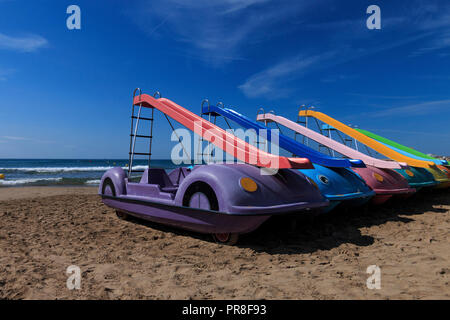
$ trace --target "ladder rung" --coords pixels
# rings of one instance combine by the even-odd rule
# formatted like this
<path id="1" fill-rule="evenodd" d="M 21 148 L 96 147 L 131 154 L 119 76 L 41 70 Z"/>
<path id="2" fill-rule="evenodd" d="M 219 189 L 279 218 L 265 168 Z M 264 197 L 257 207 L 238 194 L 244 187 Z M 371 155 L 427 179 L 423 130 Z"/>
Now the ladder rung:
<path id="1" fill-rule="evenodd" d="M 133 137 L 134 137 L 134 136 L 142 138 L 152 138 L 152 136 L 147 135 L 143 135 L 135 134 L 137 135 L 131 134 L 129 135 Z"/>
<path id="2" fill-rule="evenodd" d="M 151 155 L 151 153 L 138 153 L 136 152 L 132 153 L 134 152 L 129 152 L 129 155 Z"/>
<path id="3" fill-rule="evenodd" d="M 154 119 L 153 118 L 139 117 L 139 120 L 146 120 L 153 121 Z M 134 116 L 131 117 L 134 119 L 138 119 L 138 117 Z"/>

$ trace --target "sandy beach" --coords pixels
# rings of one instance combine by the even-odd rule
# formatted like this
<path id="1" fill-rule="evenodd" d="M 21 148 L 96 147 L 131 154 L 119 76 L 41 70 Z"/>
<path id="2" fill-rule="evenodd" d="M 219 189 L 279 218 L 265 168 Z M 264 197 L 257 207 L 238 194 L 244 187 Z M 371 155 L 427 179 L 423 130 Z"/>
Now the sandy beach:
<path id="1" fill-rule="evenodd" d="M 208 236 L 173 229 L 135 219 L 128 221 L 118 220 L 113 210 L 103 205 L 94 188 L 42 187 L 0 188 L 0 299 L 450 299 L 450 191 L 419 194 L 406 201 L 391 202 L 381 207 L 345 212 L 334 212 L 312 218 L 306 215 L 299 219 L 296 230 L 288 230 L 287 222 L 282 219 L 267 223 L 255 232 L 242 237 L 238 245 L 233 247 L 215 244 Z M 66 268 L 71 265 L 78 265 L 82 270 L 81 290 L 68 290 L 66 286 Z M 381 290 L 371 290 L 366 287 L 367 269 L 371 264 L 381 267 Z"/>

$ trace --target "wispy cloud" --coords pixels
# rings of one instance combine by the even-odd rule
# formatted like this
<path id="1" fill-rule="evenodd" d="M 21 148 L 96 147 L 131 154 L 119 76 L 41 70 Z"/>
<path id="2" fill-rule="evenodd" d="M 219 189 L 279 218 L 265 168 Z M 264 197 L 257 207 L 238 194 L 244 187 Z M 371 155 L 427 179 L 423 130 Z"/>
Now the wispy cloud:
<path id="1" fill-rule="evenodd" d="M 17 136 L 1 136 L 1 138 L 2 138 L 8 141 L 14 141 L 19 142 L 17 141 L 27 142 L 46 143 L 54 143 L 54 141 L 42 140 L 33 138 Z"/>
<path id="2" fill-rule="evenodd" d="M 332 20 L 318 23 L 316 22 L 306 24 L 304 27 L 309 30 L 332 31 L 343 30 L 347 30 L 346 34 L 354 38 L 355 36 L 360 37 L 367 37 L 370 33 L 366 27 L 366 16 L 361 15 L 358 19 L 354 19 Z M 403 23 L 408 20 L 404 17 L 383 17 L 381 24 L 382 28 L 392 28 L 397 27 Z"/>
<path id="3" fill-rule="evenodd" d="M 336 52 L 329 52 L 324 54 L 306 57 L 300 56 L 282 61 L 275 65 L 251 76 L 245 82 L 238 87 L 246 96 L 253 98 L 256 97 L 264 97 L 270 99 L 274 99 L 284 97 L 291 93 L 291 89 L 287 89 L 285 84 L 291 81 L 299 78 L 308 72 L 312 68 L 316 66 L 321 62 L 328 60 L 334 56 Z"/>
<path id="4" fill-rule="evenodd" d="M 187 56 L 196 56 L 213 65 L 219 65 L 236 60 L 244 60 L 242 48 L 259 41 L 266 40 L 274 26 L 282 26 L 285 21 L 299 13 L 307 5 L 303 2 L 294 2 L 287 6 L 281 5 L 275 1 L 265 0 L 217 0 L 213 1 L 205 0 L 190 1 L 172 0 L 154 0 L 152 1 L 140 1 L 137 9 L 133 11 L 133 17 L 142 29 L 151 37 L 168 37 L 184 45 L 183 49 Z M 278 33 L 281 28 L 276 28 Z"/>
<path id="5" fill-rule="evenodd" d="M 0 33 L 0 49 L 4 49 L 17 51 L 22 52 L 33 52 L 48 45 L 48 41 L 44 38 L 38 35 L 29 35 L 20 37 L 16 37 L 7 35 Z"/>
<path id="6" fill-rule="evenodd" d="M 3 136 L 1 137 L 9 140 L 14 140 L 27 141 L 31 140 L 31 139 L 23 137 L 11 136 Z"/>
<path id="7" fill-rule="evenodd" d="M 383 29 L 379 34 L 365 28 L 365 17 L 360 18 L 341 20 L 334 20 L 322 22 L 305 22 L 304 29 L 323 33 L 323 39 L 313 46 L 308 46 L 310 51 L 315 50 L 322 53 L 308 55 L 304 53 L 277 62 L 273 65 L 248 77 L 246 81 L 237 87 L 246 95 L 251 98 L 260 97 L 272 98 L 287 97 L 293 92 L 300 89 L 301 85 L 297 80 L 312 72 L 321 70 L 323 74 L 321 82 L 334 82 L 359 77 L 359 74 L 345 75 L 326 74 L 323 70 L 341 64 L 360 59 L 364 57 L 395 49 L 401 47 L 413 46 L 420 47 L 435 35 L 435 28 L 450 24 L 450 20 L 446 22 L 445 18 L 440 18 L 438 22 L 434 24 L 418 19 L 420 23 L 414 21 L 420 13 L 411 13 L 403 17 L 383 17 L 382 21 Z M 437 43 L 434 47 L 430 45 L 426 50 L 433 50 L 438 47 Z M 447 42 L 442 43 L 442 36 L 439 43 L 441 47 Z M 383 30 L 389 29 L 389 36 Z M 398 37 L 392 37 L 393 32 Z"/>
<path id="8" fill-rule="evenodd" d="M 443 49 L 450 48 L 450 32 L 442 32 L 438 34 L 433 34 L 433 35 L 430 40 L 426 41 L 424 46 L 412 52 L 410 56 L 413 57 L 422 55 Z M 448 53 L 444 53 L 443 57 L 447 56 Z"/>
<path id="9" fill-rule="evenodd" d="M 239 11 L 247 8 L 253 5 L 265 3 L 271 0 L 226 0 L 222 2 L 224 3 L 224 5 L 228 8 L 222 13 L 227 14 Z"/>
<path id="10" fill-rule="evenodd" d="M 359 116 L 368 116 L 376 118 L 381 117 L 390 117 L 400 115 L 416 116 L 421 115 L 425 115 L 435 112 L 450 111 L 450 99 L 446 99 L 444 100 L 430 101 L 421 103 L 389 108 L 390 109 L 384 109 L 373 112 L 366 113 Z"/>
<path id="11" fill-rule="evenodd" d="M 9 75 L 13 74 L 16 71 L 13 69 L 9 69 L 11 68 L 5 69 L 1 69 L 0 67 L 0 81 L 6 81 Z"/>
<path id="12" fill-rule="evenodd" d="M 366 56 L 371 55 L 398 47 L 421 39 L 424 35 L 415 35 L 405 38 L 400 41 L 396 40 L 381 44 L 373 42 L 372 46 L 363 48 L 357 48 L 344 43 L 331 50 L 315 55 L 301 55 L 283 60 L 273 66 L 266 69 L 251 76 L 242 84 L 237 87 L 246 95 L 252 98 L 257 97 L 276 98 L 287 97 L 298 88 L 298 84 L 293 84 L 293 80 L 297 80 L 300 78 L 313 71 L 321 70 Z M 359 75 L 351 75 L 355 78 Z"/>
<path id="13" fill-rule="evenodd" d="M 393 100 L 408 100 L 424 98 L 421 96 L 415 96 L 395 95 L 380 95 L 374 94 L 354 93 L 348 93 L 348 95 L 365 98 L 374 99 Z"/>
<path id="14" fill-rule="evenodd" d="M 448 48 L 450 47 L 450 32 L 448 31 L 450 27 L 450 8 L 447 3 L 443 4 L 436 0 L 424 3 L 422 2 L 412 3 L 410 8 L 415 8 L 412 13 L 410 18 L 406 25 L 417 33 L 424 32 L 429 36 L 421 42 L 420 47 L 413 51 L 410 56 L 415 57 Z"/>

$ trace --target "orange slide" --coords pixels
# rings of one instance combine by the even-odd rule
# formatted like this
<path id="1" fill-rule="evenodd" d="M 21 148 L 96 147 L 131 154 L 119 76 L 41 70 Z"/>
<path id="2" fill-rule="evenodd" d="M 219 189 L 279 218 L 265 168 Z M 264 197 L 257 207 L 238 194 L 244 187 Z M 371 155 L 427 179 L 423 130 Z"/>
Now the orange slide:
<path id="1" fill-rule="evenodd" d="M 173 119 L 192 131 L 198 134 L 203 138 L 234 157 L 239 160 L 249 164 L 267 168 L 280 169 L 288 168 L 299 169 L 313 169 L 314 167 L 309 159 L 303 158 L 290 158 L 274 155 L 263 151 L 253 146 L 220 128 L 206 120 L 182 107 L 170 100 L 165 98 L 159 98 L 157 99 L 146 94 L 134 97 L 134 104 L 150 108 L 155 108 Z"/>
<path id="2" fill-rule="evenodd" d="M 426 168 L 434 167 L 435 165 L 432 161 L 425 161 L 412 158 L 404 155 L 397 152 L 377 141 L 368 137 L 367 136 L 340 122 L 323 113 L 315 111 L 309 110 L 299 110 L 299 116 L 304 117 L 313 117 L 329 125 L 364 144 L 387 157 L 398 162 L 404 162 L 411 166 L 417 167 Z"/>

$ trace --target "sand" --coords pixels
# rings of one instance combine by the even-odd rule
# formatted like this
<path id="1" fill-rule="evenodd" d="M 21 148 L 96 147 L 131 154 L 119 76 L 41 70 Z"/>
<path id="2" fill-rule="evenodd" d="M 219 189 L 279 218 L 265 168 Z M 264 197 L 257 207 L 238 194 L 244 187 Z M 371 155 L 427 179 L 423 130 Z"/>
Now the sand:
<path id="1" fill-rule="evenodd" d="M 275 220 L 264 225 L 255 232 L 242 237 L 238 245 L 233 247 L 216 244 L 207 236 L 173 229 L 136 220 L 126 221 L 119 220 L 112 210 L 102 204 L 94 188 L 0 188 L 0 299 L 430 299 L 450 299 L 450 191 L 444 191 L 418 195 L 406 201 L 400 201 L 366 211 L 334 212 L 312 218 L 305 216 L 299 220 L 296 230 L 287 230 L 287 219 Z M 78 265 L 82 270 L 81 290 L 69 290 L 66 286 L 66 268 L 71 265 Z M 378 265 L 381 270 L 381 289 L 369 290 L 366 285 L 367 275 L 366 270 L 369 265 Z"/>
<path id="2" fill-rule="evenodd" d="M 0 188 L 0 201 L 15 199 L 33 198 L 60 195 L 77 195 L 96 194 L 98 187 L 68 187 L 50 186 L 48 187 L 24 187 L 20 188 L 18 187 Z"/>

